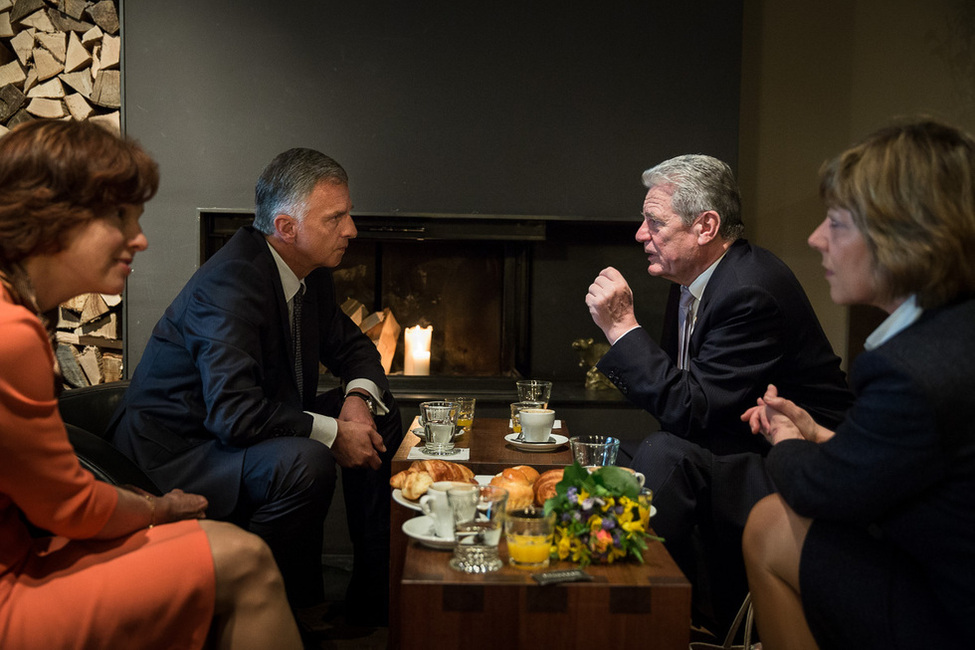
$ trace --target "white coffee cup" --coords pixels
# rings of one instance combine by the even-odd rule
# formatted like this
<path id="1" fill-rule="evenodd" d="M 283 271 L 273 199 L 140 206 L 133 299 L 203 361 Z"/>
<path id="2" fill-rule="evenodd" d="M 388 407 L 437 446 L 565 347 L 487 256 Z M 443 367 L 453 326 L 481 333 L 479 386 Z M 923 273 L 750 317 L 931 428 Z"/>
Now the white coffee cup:
<path id="1" fill-rule="evenodd" d="M 525 408 L 520 410 L 519 414 L 522 430 L 522 434 L 526 442 L 533 443 L 543 443 L 549 440 L 554 423 L 555 417 L 555 413 L 553 409 L 531 408 Z"/>
<path id="2" fill-rule="evenodd" d="M 450 540 L 454 539 L 454 519 L 452 510 L 447 499 L 447 491 L 456 487 L 470 485 L 466 483 L 462 483 L 451 481 L 439 481 L 431 484 L 428 488 L 426 493 L 420 497 L 419 504 L 421 511 L 433 520 L 435 536 Z"/>

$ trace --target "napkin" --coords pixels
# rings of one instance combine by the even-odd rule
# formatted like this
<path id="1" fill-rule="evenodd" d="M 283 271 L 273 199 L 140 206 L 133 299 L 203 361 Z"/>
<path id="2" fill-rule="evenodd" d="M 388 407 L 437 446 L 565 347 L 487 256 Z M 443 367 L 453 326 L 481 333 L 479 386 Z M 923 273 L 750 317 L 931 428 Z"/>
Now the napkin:
<path id="1" fill-rule="evenodd" d="M 434 455 L 425 453 L 422 446 L 415 446 L 409 449 L 408 460 L 445 460 L 453 462 L 470 461 L 470 448 L 455 448 L 455 453 L 451 455 Z"/>

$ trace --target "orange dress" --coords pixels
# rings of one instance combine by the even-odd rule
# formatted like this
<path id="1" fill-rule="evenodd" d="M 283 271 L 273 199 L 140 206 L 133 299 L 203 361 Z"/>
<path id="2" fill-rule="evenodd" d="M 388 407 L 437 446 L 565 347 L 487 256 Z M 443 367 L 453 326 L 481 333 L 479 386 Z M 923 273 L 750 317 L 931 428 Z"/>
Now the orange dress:
<path id="1" fill-rule="evenodd" d="M 62 424 L 54 392 L 53 356 L 44 327 L 30 311 L 11 302 L 8 294 L 0 289 L 0 647 L 4 650 L 71 648 L 201 648 L 205 643 L 214 611 L 215 585 L 213 561 L 206 535 L 195 520 L 152 527 L 112 540 L 88 540 L 103 528 L 116 507 L 118 496 L 114 488 L 97 480 L 79 465 Z M 56 536 L 32 539 L 21 517 Z"/>

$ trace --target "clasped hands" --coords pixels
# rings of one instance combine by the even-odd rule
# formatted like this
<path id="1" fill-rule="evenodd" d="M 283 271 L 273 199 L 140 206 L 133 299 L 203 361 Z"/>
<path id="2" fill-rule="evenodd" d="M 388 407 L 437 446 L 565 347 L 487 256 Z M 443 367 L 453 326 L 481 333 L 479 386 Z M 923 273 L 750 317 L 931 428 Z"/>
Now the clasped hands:
<path id="1" fill-rule="evenodd" d="M 799 407 L 792 401 L 779 396 L 776 387 L 770 383 L 766 393 L 757 400 L 757 405 L 746 410 L 741 416 L 742 421 L 747 422 L 753 434 L 761 434 L 772 446 L 785 439 L 803 439 L 818 443 L 824 442 L 833 436 L 834 432 L 817 424 L 806 410 Z"/>
<path id="2" fill-rule="evenodd" d="M 379 454 L 387 450 L 366 403 L 360 399 L 346 399 L 337 420 L 338 431 L 331 448 L 333 456 L 340 467 L 349 468 L 366 467 L 375 470 L 381 468 L 382 462 Z"/>

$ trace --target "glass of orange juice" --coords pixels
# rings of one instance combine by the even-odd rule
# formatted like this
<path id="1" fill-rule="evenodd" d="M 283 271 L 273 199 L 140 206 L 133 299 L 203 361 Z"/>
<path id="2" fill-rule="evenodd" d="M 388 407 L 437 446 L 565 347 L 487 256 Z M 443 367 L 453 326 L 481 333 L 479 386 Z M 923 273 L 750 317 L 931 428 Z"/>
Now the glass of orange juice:
<path id="1" fill-rule="evenodd" d="M 529 508 L 510 511 L 505 514 L 505 530 L 509 563 L 516 568 L 533 570 L 548 567 L 551 550 L 555 517 L 554 513 L 546 516 L 542 508 Z"/>
<path id="2" fill-rule="evenodd" d="M 456 397 L 451 400 L 457 404 L 458 411 L 457 420 L 457 427 L 463 430 L 464 433 L 470 433 L 473 422 L 475 410 L 476 398 L 470 397 Z"/>

